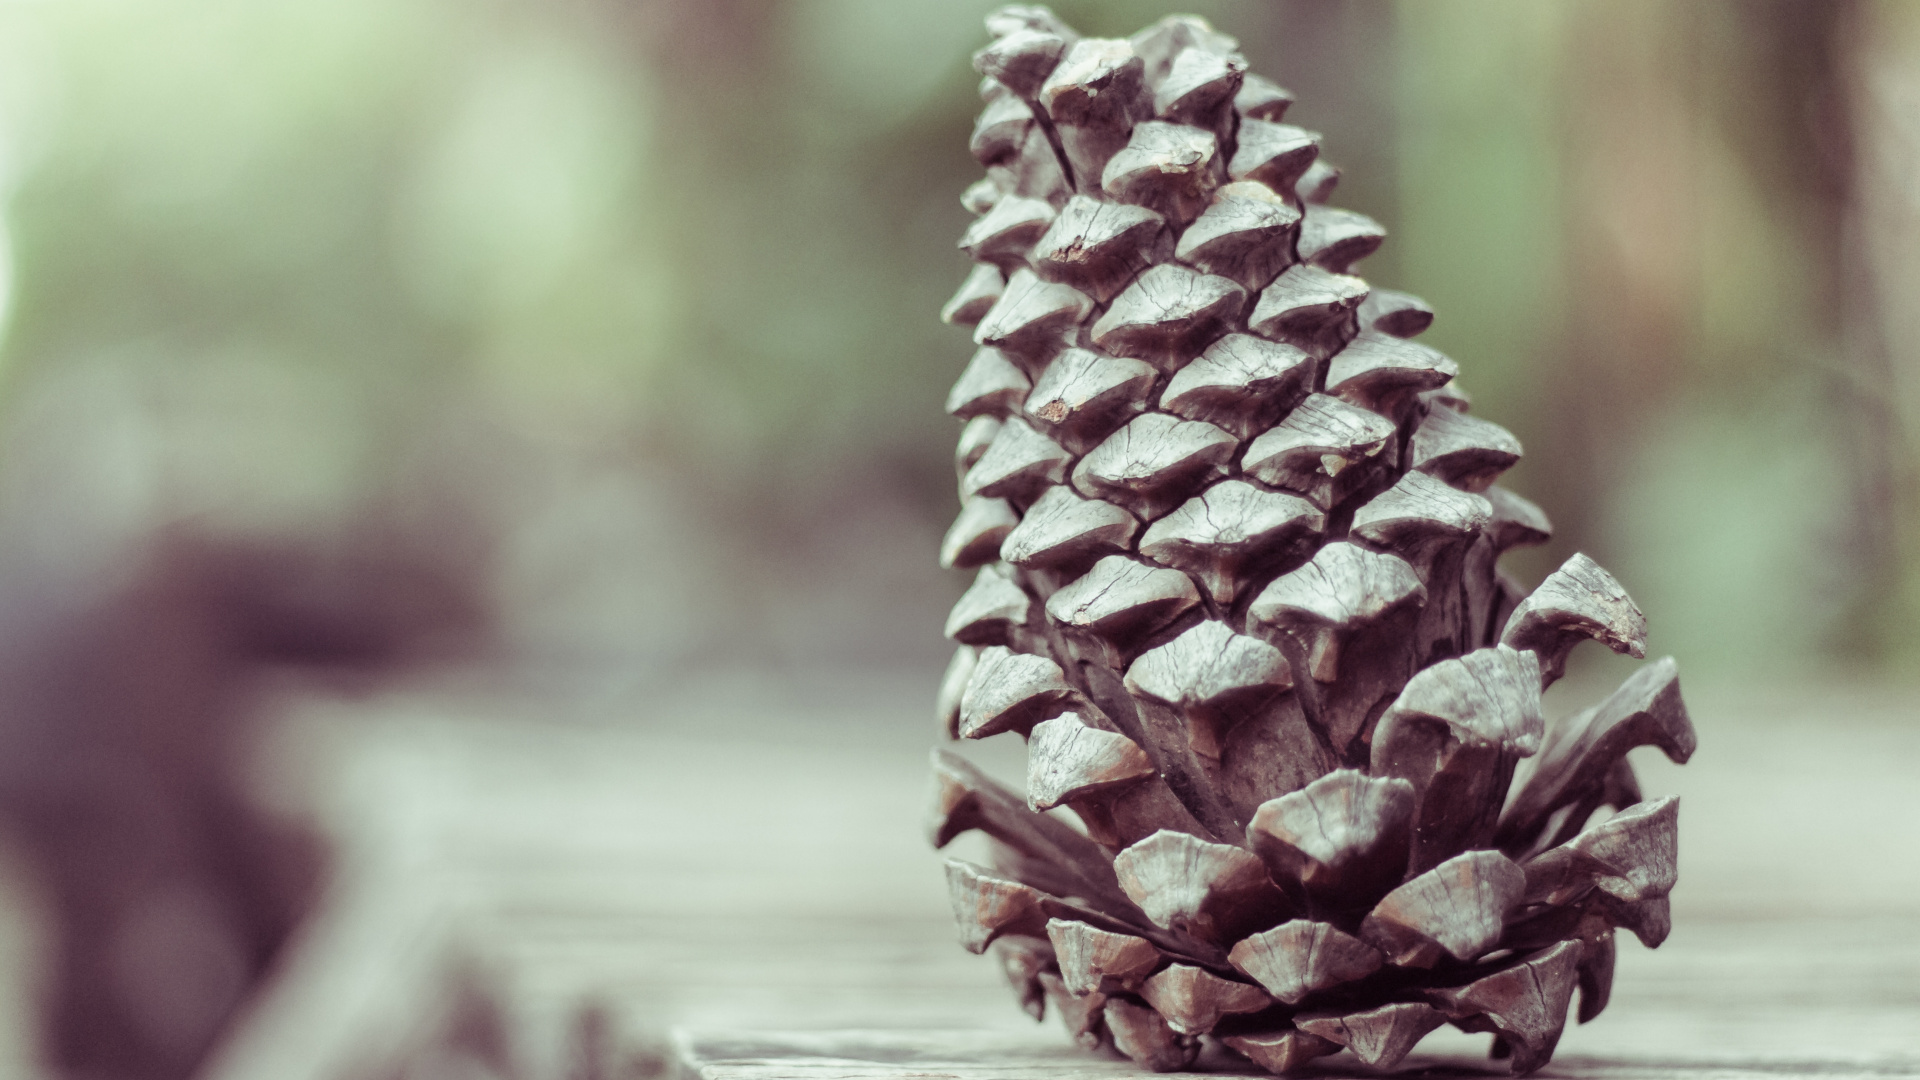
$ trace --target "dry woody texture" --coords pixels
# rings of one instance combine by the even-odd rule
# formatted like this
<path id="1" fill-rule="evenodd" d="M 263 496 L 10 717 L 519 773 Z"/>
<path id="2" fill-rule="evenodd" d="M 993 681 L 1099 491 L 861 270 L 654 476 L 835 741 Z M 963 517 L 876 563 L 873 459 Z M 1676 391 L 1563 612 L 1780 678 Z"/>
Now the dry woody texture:
<path id="1" fill-rule="evenodd" d="M 1014 732 L 1028 740 L 1027 794 L 1013 793 L 950 753 L 936 752 L 935 845 L 975 828 L 991 837 L 995 865 L 947 864 L 963 945 L 999 957 L 1022 1007 L 1039 1019 L 1050 1009 L 1086 1047 L 1109 1047 L 1157 1071 L 1187 1067 L 1209 1038 L 1277 1074 L 1344 1050 L 1369 1066 L 1390 1067 L 1440 1024 L 1494 1034 L 1493 1053 L 1526 1074 L 1550 1059 L 1569 1012 L 1589 1021 L 1607 1005 L 1619 927 L 1654 947 L 1667 935 L 1676 850 L 1676 800 L 1643 800 L 1625 755 L 1648 744 L 1683 762 L 1696 742 L 1670 658 L 1648 663 L 1604 701 L 1547 729 L 1540 699 L 1583 639 L 1643 659 L 1646 622 L 1618 582 L 1578 554 L 1529 594 L 1498 568 L 1503 551 L 1549 538 L 1541 509 L 1494 482 L 1522 453 L 1509 431 L 1471 414 L 1451 359 L 1413 340 L 1433 319 L 1417 297 L 1372 288 L 1351 271 L 1385 236 L 1371 218 L 1326 205 L 1340 172 L 1318 156 L 1318 135 L 1283 122 L 1292 96 L 1248 70 L 1235 42 L 1192 16 L 1172 16 L 1127 40 L 1082 38 L 1042 7 L 1013 6 L 987 18 L 993 42 L 974 56 L 985 104 L 970 145 L 988 174 L 962 196 L 976 217 L 960 244 L 977 263 L 942 314 L 978 344 L 946 403 L 963 425 L 957 456 L 962 508 L 941 549 L 943 564 L 976 575 L 945 627 L 959 646 L 939 696 L 948 734 L 969 739 Z"/>

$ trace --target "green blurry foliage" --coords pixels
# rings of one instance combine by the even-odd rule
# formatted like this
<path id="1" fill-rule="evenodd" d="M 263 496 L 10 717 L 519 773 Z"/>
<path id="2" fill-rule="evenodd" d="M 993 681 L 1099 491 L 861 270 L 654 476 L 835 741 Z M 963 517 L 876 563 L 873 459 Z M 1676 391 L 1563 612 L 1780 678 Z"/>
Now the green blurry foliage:
<path id="1" fill-rule="evenodd" d="M 207 0 L 151 5 L 79 1 L 0 5 L 0 158 L 17 280 L 3 376 L 13 387 L 79 364 L 167 372 L 214 387 L 266 380 L 268 390 L 196 396 L 208 459 L 214 486 L 303 489 L 314 504 L 345 503 L 386 482 L 407 445 L 451 410 L 587 458 L 661 471 L 714 529 L 701 557 L 787 596 L 767 603 L 803 613 L 823 589 L 849 608 L 914 605 L 953 589 L 918 547 L 859 582 L 881 552 L 927 543 L 952 513 L 951 424 L 938 408 L 971 345 L 934 315 L 964 271 L 958 191 L 978 173 L 966 151 L 984 0 L 353 1 L 265 4 Z M 1240 38 L 1254 66 L 1300 94 L 1292 120 L 1325 133 L 1326 154 L 1347 170 L 1337 202 L 1380 218 L 1393 235 L 1362 271 L 1381 285 L 1422 293 L 1440 312 L 1429 340 L 1461 361 L 1477 412 L 1514 429 L 1530 449 L 1510 485 L 1542 502 L 1561 528 L 1553 546 L 1514 562 L 1532 580 L 1579 548 L 1611 565 L 1650 613 L 1656 644 L 1701 671 L 1774 673 L 1823 655 L 1899 667 L 1913 655 L 1899 598 L 1911 577 L 1904 518 L 1874 526 L 1861 464 L 1907 454 L 1904 444 L 1850 440 L 1839 284 L 1845 256 L 1834 242 L 1846 179 L 1820 165 L 1832 98 L 1851 5 L 1617 2 L 1216 0 L 1186 5 Z M 1144 0 L 1076 0 L 1057 9 L 1088 34 L 1127 34 L 1170 10 Z M 912 607 L 899 625 L 926 626 L 931 656 L 938 612 Z M 909 507 L 908 528 L 873 502 Z"/>
<path id="2" fill-rule="evenodd" d="M 513 409 L 552 410 L 562 430 L 608 399 L 630 399 L 642 381 L 673 280 L 649 234 L 642 160 L 648 129 L 643 77 L 581 24 L 496 5 L 346 2 L 325 4 L 9 5 L 7 33 L 33 42 L 38 79 L 18 88 L 14 108 L 42 131 L 10 202 L 19 285 L 6 351 L 9 379 L 110 354 L 152 368 L 196 363 L 211 355 L 249 355 L 306 369 L 354 399 L 365 424 L 341 427 L 335 453 L 366 457 L 362 470 L 382 467 L 381 444 L 402 437 L 427 398 L 479 390 Z"/>

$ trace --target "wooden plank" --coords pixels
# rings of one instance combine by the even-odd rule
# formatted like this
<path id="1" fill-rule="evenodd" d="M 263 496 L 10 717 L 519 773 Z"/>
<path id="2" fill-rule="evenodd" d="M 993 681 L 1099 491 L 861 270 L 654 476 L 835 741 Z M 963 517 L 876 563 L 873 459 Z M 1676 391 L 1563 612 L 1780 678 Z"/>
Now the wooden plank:
<path id="1" fill-rule="evenodd" d="M 293 703 L 268 755 L 282 765 L 261 780 L 291 812 L 316 817 L 340 844 L 342 869 L 327 912 L 307 932 L 280 981 L 208 1076 L 214 1080 L 309 1080 L 409 1073 L 397 1063 L 444 1055 L 456 1021 L 490 1000 L 522 1077 L 564 1077 L 580 1054 L 660 1067 L 668 1030 L 963 1030 L 974 1047 L 1028 1047 L 1068 1075 L 1133 1076 L 1133 1067 L 1078 1050 L 1053 1014 L 1038 1026 L 1010 998 L 1000 962 L 957 947 L 939 862 L 922 835 L 927 746 L 940 736 L 912 703 L 929 699 L 935 672 L 911 671 L 881 678 L 831 671 L 814 680 L 721 672 L 639 698 L 608 701 L 436 691 L 353 700 L 306 698 Z M 1685 819 L 1672 936 L 1656 953 L 1621 934 L 1612 1003 L 1593 1024 L 1569 1026 L 1544 1077 L 1905 1077 L 1920 1071 L 1920 864 L 1899 858 L 1920 819 L 1910 780 L 1920 768 L 1920 710 L 1906 691 L 1837 685 L 1737 688 L 1688 687 L 1705 754 L 1681 770 L 1652 747 L 1632 752 L 1647 796 L 1682 795 Z M 1423 1040 L 1403 1069 L 1436 1057 L 1483 1069 L 1489 1037 L 1440 1029 Z M 1027 771 L 1021 746 L 957 743 L 959 751 L 1017 791 Z M 986 862 L 985 845 L 960 837 L 961 858 Z M 1564 709 L 1607 688 L 1567 686 Z M 1345 1055 L 1315 1064 L 1342 1071 Z"/>
<path id="2" fill-rule="evenodd" d="M 1085 1053 L 1065 1042 L 997 1032 L 855 1030 L 831 1032 L 675 1033 L 674 1058 L 680 1078 L 691 1080 L 903 1080 L 937 1077 L 947 1080 L 1105 1080 L 1156 1075 L 1131 1062 Z M 1795 1077 L 1884 1080 L 1920 1076 L 1920 1064 L 1858 1062 L 1789 1066 L 1758 1062 L 1730 1063 L 1678 1060 L 1605 1061 L 1561 1055 L 1547 1075 L 1606 1080 L 1791 1080 Z M 1400 1069 L 1415 1076 L 1441 1070 L 1472 1075 L 1485 1072 L 1485 1062 L 1457 1053 L 1415 1053 L 1402 1060 Z M 1223 1075 L 1268 1075 L 1262 1070 L 1212 1047 L 1191 1070 L 1156 1074 L 1176 1080 Z"/>

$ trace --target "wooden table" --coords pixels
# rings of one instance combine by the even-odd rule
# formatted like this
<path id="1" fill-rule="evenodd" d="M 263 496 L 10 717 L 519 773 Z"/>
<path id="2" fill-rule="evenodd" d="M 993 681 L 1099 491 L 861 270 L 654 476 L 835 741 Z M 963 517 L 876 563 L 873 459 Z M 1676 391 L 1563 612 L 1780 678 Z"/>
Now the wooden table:
<path id="1" fill-rule="evenodd" d="M 1051 1022 L 1037 1028 L 1013 1006 L 992 963 L 955 946 L 937 859 L 921 838 L 930 675 L 909 673 L 808 683 L 722 674 L 673 689 L 591 702 L 443 687 L 361 703 L 293 695 L 267 756 L 277 767 L 264 786 L 337 837 L 345 868 L 290 967 L 210 1077 L 295 1079 L 424 1074 L 456 1060 L 500 1076 L 602 1078 L 658 1075 L 676 1054 L 708 1080 L 810 1077 L 1088 1078 L 1133 1074 L 1133 1066 L 1077 1052 Z M 1623 943 L 1612 1006 L 1594 1024 L 1569 1030 L 1548 1076 L 1920 1076 L 1920 694 L 1856 687 L 1727 692 L 1689 686 L 1703 748 L 1685 770 L 1636 758 L 1648 794 L 1682 794 L 1682 855 L 1673 937 L 1656 953 Z M 1486 1039 L 1444 1031 L 1433 1034 L 1407 1066 L 1483 1069 Z M 1018 776 L 1019 744 L 967 747 L 990 772 Z"/>

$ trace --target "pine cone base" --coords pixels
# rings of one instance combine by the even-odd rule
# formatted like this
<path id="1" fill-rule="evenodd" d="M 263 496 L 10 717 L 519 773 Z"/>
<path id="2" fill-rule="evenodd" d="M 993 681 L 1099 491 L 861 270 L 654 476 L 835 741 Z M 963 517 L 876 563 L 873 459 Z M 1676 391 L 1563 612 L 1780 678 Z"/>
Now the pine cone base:
<path id="1" fill-rule="evenodd" d="M 1433 318 L 1423 301 L 1370 286 L 1350 270 L 1385 238 L 1371 218 L 1325 205 L 1340 173 L 1318 156 L 1318 135 L 1282 122 L 1292 95 L 1249 72 L 1235 42 L 1193 16 L 1171 16 L 1125 41 L 1082 38 L 1042 7 L 1006 6 L 987 18 L 993 42 L 974 56 L 985 104 L 970 145 L 988 174 L 962 197 L 976 217 L 960 244 L 978 263 L 942 313 L 979 345 L 947 400 L 964 427 L 957 456 L 962 510 L 941 548 L 943 565 L 977 572 L 946 624 L 958 646 L 938 706 L 950 737 L 1024 736 L 1030 769 L 1024 797 L 936 750 L 935 846 L 976 828 L 993 839 L 994 866 L 947 865 L 963 945 L 998 955 L 1021 1006 L 1038 1019 L 1051 1008 L 1084 1046 L 1109 1046 L 1156 1071 L 1185 1067 L 1209 1037 L 1277 1074 L 1344 1050 L 1371 1067 L 1391 1067 L 1440 1024 L 1494 1034 L 1494 1053 L 1522 1075 L 1548 1062 L 1576 997 L 1582 1023 L 1606 1006 L 1619 927 L 1656 947 L 1669 931 L 1678 801 L 1643 799 L 1625 754 L 1647 744 L 1683 763 L 1696 743 L 1671 658 L 1646 664 L 1604 701 L 1548 728 L 1540 699 L 1582 639 L 1644 659 L 1645 619 L 1616 580 L 1577 554 L 1528 595 L 1498 569 L 1503 551 L 1550 537 L 1544 513 L 1494 482 L 1522 453 L 1512 434 L 1471 414 L 1451 359 L 1412 340 Z M 1045 811 L 1069 808 L 1081 829 Z"/>

